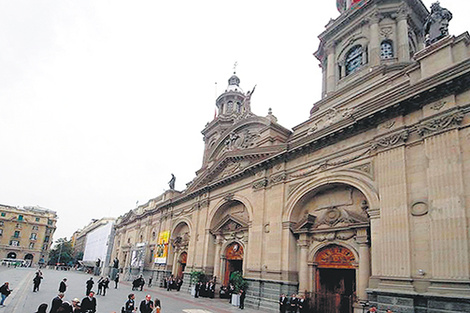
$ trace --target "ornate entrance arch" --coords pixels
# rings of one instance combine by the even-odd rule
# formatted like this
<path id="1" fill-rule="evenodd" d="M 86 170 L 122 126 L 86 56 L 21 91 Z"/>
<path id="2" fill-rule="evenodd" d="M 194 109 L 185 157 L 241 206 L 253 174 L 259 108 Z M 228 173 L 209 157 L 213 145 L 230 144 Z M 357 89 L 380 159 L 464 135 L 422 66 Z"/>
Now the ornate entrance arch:
<path id="1" fill-rule="evenodd" d="M 331 244 L 321 249 L 315 256 L 315 262 L 317 266 L 315 277 L 315 307 L 318 312 L 331 312 L 348 313 L 352 312 L 352 307 L 354 300 L 354 296 L 356 289 L 356 261 L 353 252 L 343 246 L 335 244 Z"/>
<path id="2" fill-rule="evenodd" d="M 242 272 L 243 270 L 243 261 L 244 251 L 242 246 L 239 243 L 235 242 L 227 246 L 225 250 L 225 269 L 224 274 L 223 285 L 229 285 L 230 276 L 233 272 L 237 271 Z"/>

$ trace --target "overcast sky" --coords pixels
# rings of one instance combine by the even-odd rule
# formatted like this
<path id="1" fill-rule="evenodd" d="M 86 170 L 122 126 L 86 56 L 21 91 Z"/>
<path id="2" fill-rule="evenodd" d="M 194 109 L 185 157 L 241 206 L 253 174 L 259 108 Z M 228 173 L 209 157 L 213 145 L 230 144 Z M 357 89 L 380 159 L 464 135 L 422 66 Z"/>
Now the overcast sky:
<path id="1" fill-rule="evenodd" d="M 232 73 L 234 62 L 238 62 L 237 73 L 241 80 L 241 88 L 247 91 L 257 84 L 251 106 L 255 114 L 265 116 L 271 107 L 280 124 L 290 129 L 308 118 L 312 104 L 320 99 L 321 85 L 321 71 L 313 54 L 318 46 L 318 37 L 330 19 L 338 16 L 336 1 L 300 0 L 289 1 L 267 0 L 134 1 L 66 0 L 47 1 L 43 0 L 0 0 L 0 203 L 14 206 L 37 205 L 56 211 L 59 218 L 55 239 L 71 235 L 74 231 L 87 225 L 93 218 L 116 217 L 157 196 L 167 189 L 171 173 L 176 175 L 176 189 L 181 190 L 193 179 L 202 162 L 203 144 L 201 130 L 214 116 L 216 95 L 223 92 Z M 442 0 L 441 5 L 452 11 L 451 33 L 457 36 L 468 29 L 469 2 L 460 0 Z M 433 1 L 424 1 L 428 9 Z"/>

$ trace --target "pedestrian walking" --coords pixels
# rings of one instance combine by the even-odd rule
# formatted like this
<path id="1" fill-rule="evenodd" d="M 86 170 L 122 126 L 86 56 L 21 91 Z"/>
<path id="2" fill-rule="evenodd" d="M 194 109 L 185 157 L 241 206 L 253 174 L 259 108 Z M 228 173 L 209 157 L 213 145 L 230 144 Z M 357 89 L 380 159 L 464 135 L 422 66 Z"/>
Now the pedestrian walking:
<path id="1" fill-rule="evenodd" d="M 65 293 L 67 288 L 67 283 L 66 285 L 67 279 L 68 278 L 64 278 L 60 283 L 58 292 L 59 291 L 61 293 Z"/>
<path id="2" fill-rule="evenodd" d="M 90 291 L 89 295 L 83 299 L 82 298 L 81 304 L 81 308 L 83 313 L 96 313 L 96 308 L 97 304 L 96 299 L 94 296 L 95 295 L 94 291 Z"/>
<path id="3" fill-rule="evenodd" d="M 94 284 L 93 277 L 91 277 L 88 281 L 87 279 L 86 286 L 86 296 L 88 296 L 89 295 Z"/>
<path id="4" fill-rule="evenodd" d="M 141 313 L 150 313 L 152 312 L 154 308 L 153 303 L 151 300 L 151 296 L 150 295 L 146 295 L 145 299 L 141 301 L 139 308 Z"/>
<path id="5" fill-rule="evenodd" d="M 63 293 L 60 293 L 52 300 L 50 312 L 48 313 L 57 313 L 59 308 L 62 304 L 64 295 Z"/>
<path id="6" fill-rule="evenodd" d="M 161 311 L 161 301 L 157 298 L 155 298 L 154 303 L 154 307 L 156 311 L 156 313 L 160 313 Z"/>
<path id="7" fill-rule="evenodd" d="M 10 294 L 12 290 L 12 289 L 9 288 L 9 282 L 5 282 L 0 288 L 0 292 L 1 296 L 0 306 L 4 306 L 4 302 L 5 300 Z"/>
<path id="8" fill-rule="evenodd" d="M 103 277 L 100 277 L 97 284 L 98 284 L 97 293 L 97 295 L 101 295 L 102 293 L 103 285 L 103 281 L 104 281 Z"/>
<path id="9" fill-rule="evenodd" d="M 34 278 L 33 279 L 33 292 L 35 292 L 39 291 L 39 287 L 43 278 L 42 275 L 42 273 L 39 269 L 36 273 Z"/>
<path id="10" fill-rule="evenodd" d="M 116 273 L 116 276 L 114 280 L 115 284 L 115 289 L 119 288 L 118 287 L 119 280 L 120 276 L 119 278 L 119 273 Z"/>
<path id="11" fill-rule="evenodd" d="M 124 311 L 126 313 L 131 313 L 136 312 L 135 301 L 135 295 L 132 293 L 128 295 L 128 299 L 125 304 Z"/>
<path id="12" fill-rule="evenodd" d="M 106 295 L 106 291 L 109 287 L 109 283 L 110 281 L 108 277 L 107 277 L 103 280 L 102 285 L 102 295 L 104 296 Z"/>
<path id="13" fill-rule="evenodd" d="M 43 303 L 40 305 L 39 306 L 36 312 L 34 313 L 47 313 L 48 304 L 44 303 Z"/>

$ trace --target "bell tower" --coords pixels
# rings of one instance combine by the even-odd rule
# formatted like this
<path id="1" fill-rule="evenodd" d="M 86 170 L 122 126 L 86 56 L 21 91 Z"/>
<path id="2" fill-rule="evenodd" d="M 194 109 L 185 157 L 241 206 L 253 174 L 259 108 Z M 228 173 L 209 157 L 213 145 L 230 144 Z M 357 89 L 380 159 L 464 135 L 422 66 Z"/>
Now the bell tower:
<path id="1" fill-rule="evenodd" d="M 337 0 L 336 4 L 341 15 L 327 24 L 326 29 L 319 37 L 320 45 L 315 55 L 321 63 L 323 75 L 322 97 L 330 96 L 348 86 L 358 86 L 370 81 L 374 75 L 370 74 L 379 69 L 384 73 L 389 73 L 397 71 L 410 64 L 415 52 L 424 48 L 424 40 L 423 27 L 428 11 L 420 0 Z"/>

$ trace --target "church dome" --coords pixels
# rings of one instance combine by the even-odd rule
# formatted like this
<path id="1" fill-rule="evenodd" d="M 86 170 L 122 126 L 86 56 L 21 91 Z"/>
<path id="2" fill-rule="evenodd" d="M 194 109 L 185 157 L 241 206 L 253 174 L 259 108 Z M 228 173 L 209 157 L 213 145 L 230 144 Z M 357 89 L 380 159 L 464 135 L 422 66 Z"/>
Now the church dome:
<path id="1" fill-rule="evenodd" d="M 228 86 L 226 91 L 236 91 L 243 92 L 241 88 L 239 87 L 240 81 L 239 77 L 234 73 L 229 79 L 228 82 Z"/>

